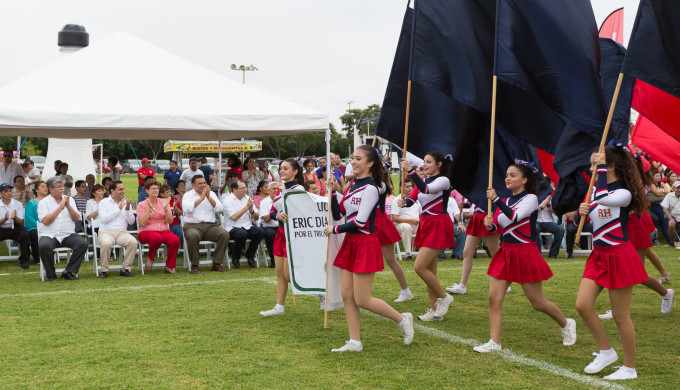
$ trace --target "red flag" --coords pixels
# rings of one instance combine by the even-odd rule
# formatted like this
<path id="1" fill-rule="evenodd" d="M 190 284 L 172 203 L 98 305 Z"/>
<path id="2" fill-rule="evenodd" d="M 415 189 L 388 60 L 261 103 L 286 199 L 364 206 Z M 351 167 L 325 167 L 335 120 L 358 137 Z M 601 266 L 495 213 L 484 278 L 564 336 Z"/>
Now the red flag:
<path id="1" fill-rule="evenodd" d="M 642 115 L 640 115 L 636 123 L 632 136 L 632 141 L 635 145 L 649 154 L 652 160 L 661 162 L 675 172 L 680 172 L 680 142 L 671 136 Z"/>
<path id="2" fill-rule="evenodd" d="M 611 13 L 604 21 L 600 27 L 599 33 L 599 37 L 604 38 L 608 38 L 613 40 L 622 45 L 623 45 L 623 27 L 624 15 L 623 8 L 619 8 Z"/>
<path id="3" fill-rule="evenodd" d="M 680 113 L 680 99 L 639 79 L 638 78 L 635 85 L 632 102 L 632 107 L 647 119 L 652 122 L 678 141 L 680 141 L 680 120 L 678 120 L 678 113 Z M 649 151 L 643 148 L 647 153 Z"/>
<path id="4" fill-rule="evenodd" d="M 556 186 L 559 180 L 559 176 L 556 171 L 553 165 L 554 157 L 553 155 L 544 151 L 540 149 L 536 148 L 537 153 L 540 161 L 542 170 L 550 179 Z"/>

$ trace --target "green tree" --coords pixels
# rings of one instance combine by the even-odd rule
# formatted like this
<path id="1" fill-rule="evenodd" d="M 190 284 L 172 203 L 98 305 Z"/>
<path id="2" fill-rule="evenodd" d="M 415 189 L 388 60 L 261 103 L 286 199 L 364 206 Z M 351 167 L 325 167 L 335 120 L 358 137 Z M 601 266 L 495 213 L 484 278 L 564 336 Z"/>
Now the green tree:
<path id="1" fill-rule="evenodd" d="M 363 109 L 348 109 L 340 118 L 342 125 L 343 125 L 342 130 L 348 138 L 353 138 L 353 133 L 355 125 L 362 119 L 380 116 L 381 107 L 377 104 L 372 104 Z M 371 129 L 375 129 L 375 123 L 364 123 L 359 129 L 360 133 L 366 134 L 368 131 L 368 127 L 371 126 Z"/>

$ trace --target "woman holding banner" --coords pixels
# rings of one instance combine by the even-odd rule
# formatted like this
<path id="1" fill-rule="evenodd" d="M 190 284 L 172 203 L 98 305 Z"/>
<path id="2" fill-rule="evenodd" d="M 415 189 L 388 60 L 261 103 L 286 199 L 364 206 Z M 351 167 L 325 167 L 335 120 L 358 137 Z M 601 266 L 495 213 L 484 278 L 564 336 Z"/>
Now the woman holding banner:
<path id="1" fill-rule="evenodd" d="M 647 200 L 640 176 L 632 157 L 628 152 L 607 145 L 602 153 L 592 153 L 590 162 L 597 166 L 596 173 L 597 183 L 591 203 L 581 203 L 576 218 L 588 216 L 593 222 L 593 241 L 594 249 L 587 260 L 576 302 L 576 308 L 599 346 L 599 353 L 594 353 L 595 359 L 585 367 L 584 372 L 591 374 L 597 373 L 618 360 L 618 355 L 609 342 L 601 322 L 594 309 L 594 304 L 600 292 L 605 288 L 609 289 L 609 297 L 613 315 L 620 333 L 624 356 L 622 368 L 603 379 L 632 379 L 637 377 L 634 364 L 636 337 L 634 328 L 630 316 L 630 305 L 633 286 L 645 282 L 648 276 L 639 257 L 630 243 L 626 226 L 631 210 L 640 213 L 646 209 Z"/>
<path id="2" fill-rule="evenodd" d="M 288 264 L 284 224 L 289 217 L 283 211 L 283 199 L 280 190 L 274 199 L 270 214 L 270 218 L 279 221 L 279 226 L 275 236 L 273 249 L 277 279 L 277 302 L 273 309 L 259 312 L 263 316 L 281 315 L 285 313 L 284 305 L 290 279 Z M 295 158 L 288 158 L 281 163 L 279 170 L 280 177 L 285 183 L 285 189 L 304 191 L 303 185 L 297 184 L 304 181 L 301 169 Z"/>
<path id="3" fill-rule="evenodd" d="M 360 307 L 395 321 L 404 337 L 404 344 L 409 345 L 412 341 L 414 335 L 412 313 L 400 313 L 380 299 L 372 297 L 372 290 L 375 273 L 384 269 L 380 243 L 375 228 L 376 208 L 379 202 L 379 187 L 382 183 L 383 175 L 383 167 L 375 150 L 366 144 L 355 149 L 351 163 L 355 179 L 351 186 L 346 190 L 342 200 L 338 203 L 336 191 L 333 193 L 331 205 L 334 219 L 339 221 L 344 213 L 347 217 L 347 223 L 335 226 L 326 226 L 325 231 L 327 235 L 346 233 L 343 243 L 335 258 L 334 265 L 341 269 L 342 297 L 350 338 L 343 347 L 332 349 L 332 352 L 359 352 L 364 349 L 360 339 Z M 331 176 L 328 182 L 330 188 L 335 188 L 335 179 Z"/>
<path id="4" fill-rule="evenodd" d="M 573 345 L 576 341 L 576 322 L 572 319 L 567 319 L 555 303 L 546 299 L 543 293 L 542 281 L 549 279 L 553 275 L 547 263 L 540 253 L 536 244 L 536 223 L 538 212 L 538 199 L 536 195 L 536 177 L 529 167 L 521 164 L 512 164 L 507 170 L 505 182 L 506 188 L 512 192 L 512 197 L 505 199 L 499 198 L 493 188 L 487 189 L 487 198 L 493 201 L 497 208 L 494 217 L 486 216 L 485 221 L 486 228 L 494 233 L 500 225 L 503 229 L 502 245 L 493 258 L 486 273 L 491 277 L 489 291 L 489 311 L 490 339 L 486 344 L 475 347 L 474 351 L 482 353 L 501 350 L 500 337 L 502 322 L 502 303 L 511 281 L 520 284 L 534 309 L 546 314 L 561 326 L 564 345 Z"/>
<path id="5" fill-rule="evenodd" d="M 417 201 L 421 204 L 422 210 L 414 244 L 419 250 L 414 263 L 414 269 L 421 279 L 426 283 L 431 307 L 422 315 L 417 318 L 423 321 L 441 321 L 448 310 L 453 300 L 452 296 L 444 292 L 437 276 L 438 255 L 443 249 L 455 246 L 453 226 L 447 210 L 451 190 L 450 181 L 448 177 L 449 169 L 448 162 L 440 151 L 431 151 L 424 158 L 422 169 L 427 179 L 423 180 L 411 166 L 406 158 L 402 158 L 402 169 L 406 170 L 416 187 L 408 198 L 398 200 L 398 207 L 411 207 Z"/>

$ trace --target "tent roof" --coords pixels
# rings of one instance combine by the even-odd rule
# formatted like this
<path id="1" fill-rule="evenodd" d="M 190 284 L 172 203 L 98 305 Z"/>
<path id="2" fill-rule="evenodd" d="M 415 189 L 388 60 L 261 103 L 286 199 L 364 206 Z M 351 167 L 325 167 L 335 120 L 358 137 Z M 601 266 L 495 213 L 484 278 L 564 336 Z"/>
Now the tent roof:
<path id="1" fill-rule="evenodd" d="M 130 35 L 119 32 L 25 77 L 0 88 L 0 135 L 70 138 L 151 139 L 222 140 L 327 130 L 329 122 L 328 116 L 245 85 L 197 65 Z"/>

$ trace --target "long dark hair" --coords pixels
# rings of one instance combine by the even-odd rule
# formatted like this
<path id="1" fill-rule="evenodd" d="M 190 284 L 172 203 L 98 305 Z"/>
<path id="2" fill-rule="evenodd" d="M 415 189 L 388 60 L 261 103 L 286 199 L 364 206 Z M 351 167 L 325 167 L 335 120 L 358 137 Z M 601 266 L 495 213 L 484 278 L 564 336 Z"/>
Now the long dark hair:
<path id="1" fill-rule="evenodd" d="M 442 152 L 441 152 L 437 150 L 433 150 L 425 154 L 431 156 L 435 162 L 436 163 L 441 163 L 441 165 L 439 169 L 441 175 L 446 176 L 444 177 L 449 177 L 450 171 L 449 163 L 446 159 Z"/>
<path id="2" fill-rule="evenodd" d="M 294 180 L 298 183 L 296 184 L 303 185 L 304 183 L 304 178 L 303 174 L 302 169 L 299 165 L 296 159 L 292 157 L 285 159 L 281 164 L 278 165 L 280 166 L 284 163 L 288 163 L 293 169 L 297 171 L 297 172 L 294 177 Z"/>
<path id="3" fill-rule="evenodd" d="M 645 174 L 644 167 L 642 161 L 642 157 L 640 156 L 636 156 L 638 157 L 634 157 L 635 164 L 637 168 L 640 175 L 641 181 L 645 187 L 649 187 L 651 183 L 651 178 L 646 172 Z"/>
<path id="4" fill-rule="evenodd" d="M 383 181 L 384 172 L 383 165 L 376 150 L 372 146 L 366 145 L 361 145 L 355 149 L 360 150 L 364 152 L 367 162 L 374 162 L 370 168 L 370 174 L 375 184 L 380 188 Z"/>
<path id="5" fill-rule="evenodd" d="M 640 174 L 632 156 L 629 152 L 610 146 L 605 146 L 605 155 L 607 166 L 614 166 L 614 172 L 624 188 L 630 191 L 632 196 L 630 208 L 636 212 L 641 213 L 648 208 L 648 200 L 642 184 Z"/>
<path id="6" fill-rule="evenodd" d="M 393 194 L 393 186 L 390 173 L 389 174 L 389 170 L 383 168 L 383 182 L 385 183 L 386 189 L 385 194 L 388 196 Z"/>
<path id="7" fill-rule="evenodd" d="M 526 191 L 531 194 L 536 194 L 536 189 L 537 179 L 535 175 L 532 170 L 528 167 L 522 164 L 512 164 L 511 167 L 517 168 L 522 174 L 523 178 L 528 179 L 524 186 Z"/>

